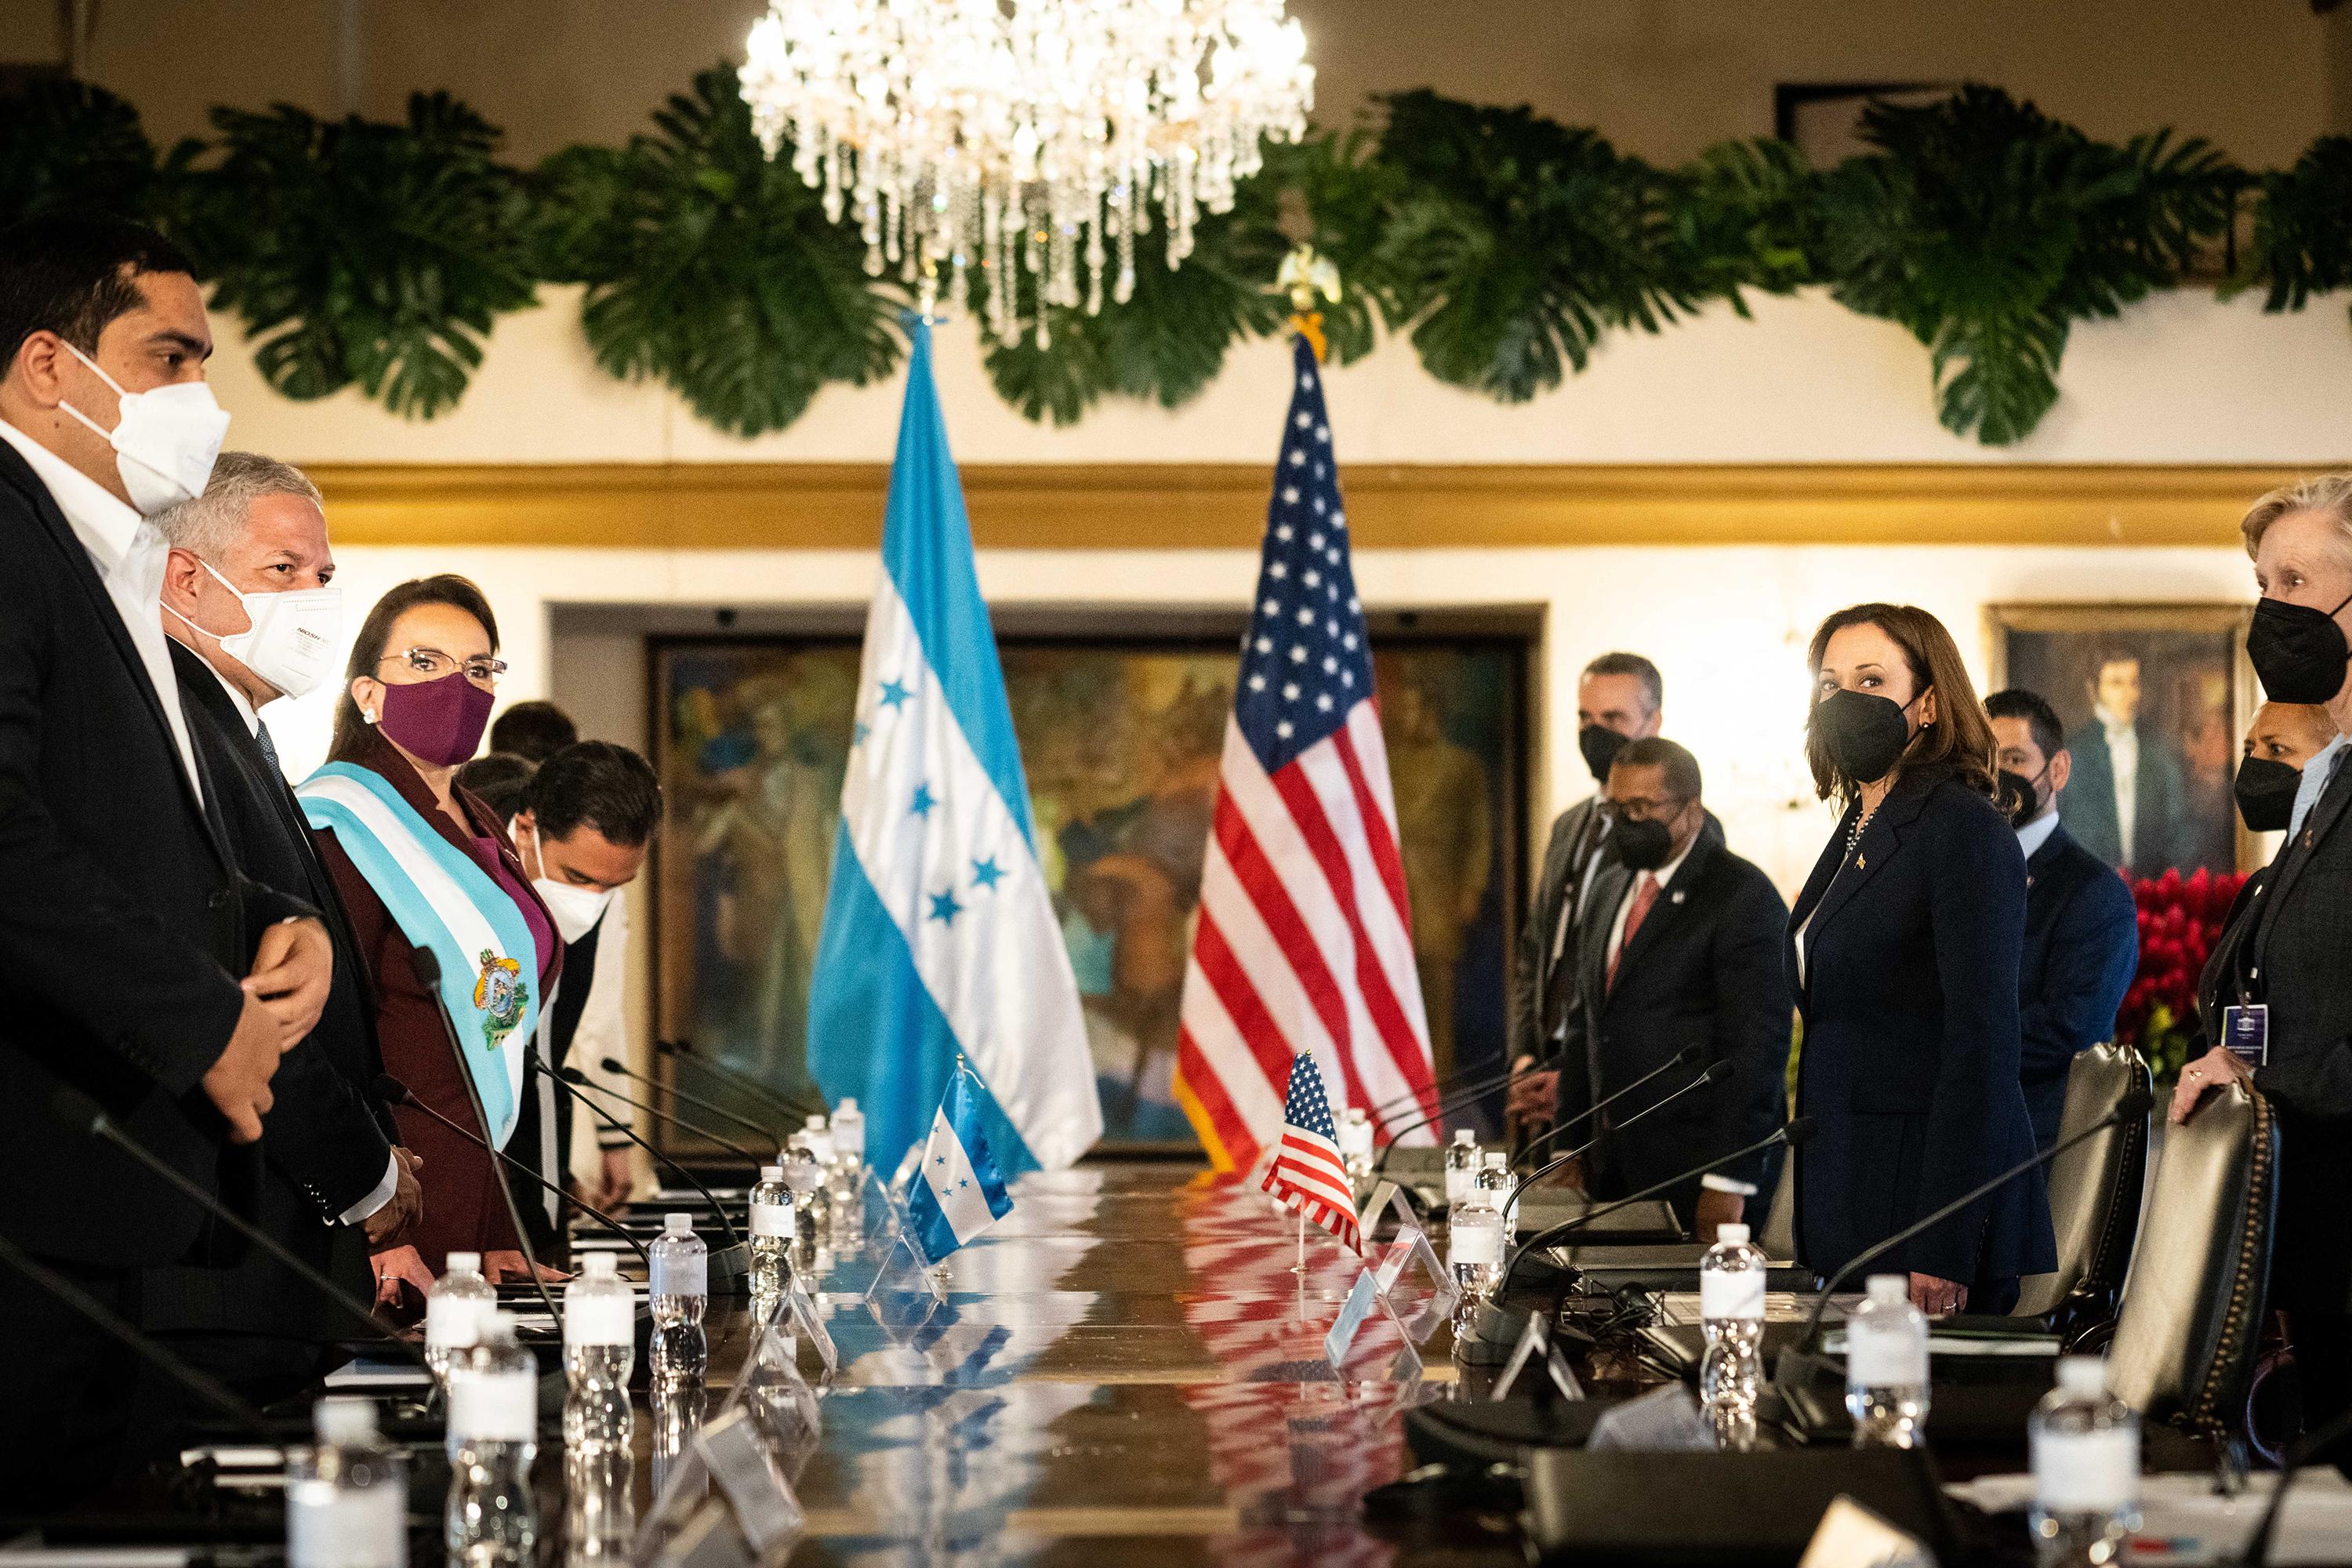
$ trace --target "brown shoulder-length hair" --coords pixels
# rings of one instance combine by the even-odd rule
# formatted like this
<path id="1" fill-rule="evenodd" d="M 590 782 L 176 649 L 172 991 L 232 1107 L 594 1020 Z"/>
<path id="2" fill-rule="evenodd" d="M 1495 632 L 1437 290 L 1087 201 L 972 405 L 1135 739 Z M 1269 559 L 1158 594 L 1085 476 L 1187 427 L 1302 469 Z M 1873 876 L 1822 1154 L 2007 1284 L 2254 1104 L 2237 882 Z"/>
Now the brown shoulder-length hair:
<path id="1" fill-rule="evenodd" d="M 471 580 L 457 574 L 446 574 L 403 582 L 386 592 L 373 605 L 362 622 L 353 644 L 334 721 L 329 761 L 353 761 L 360 757 L 369 729 L 351 691 L 351 683 L 362 675 L 373 677 L 385 654 L 393 626 L 405 610 L 423 605 L 444 605 L 471 615 L 482 626 L 494 653 L 499 646 L 496 619 L 485 594 Z"/>
<path id="2" fill-rule="evenodd" d="M 1869 602 L 1828 616 L 1813 636 L 1809 651 L 1809 676 L 1818 677 L 1829 641 L 1837 631 L 1861 624 L 1877 626 L 1902 649 L 1916 692 L 1937 692 L 1937 723 L 1916 731 L 1897 763 L 1899 771 L 1929 768 L 1950 771 L 1979 793 L 1994 799 L 1997 742 L 1956 643 L 1948 629 L 1934 615 L 1912 605 Z M 1805 751 L 1820 798 L 1836 795 L 1842 807 L 1853 805 L 1859 785 L 1840 776 L 1809 710 Z M 1817 709 L 1822 695 L 1816 686 L 1812 706 Z"/>

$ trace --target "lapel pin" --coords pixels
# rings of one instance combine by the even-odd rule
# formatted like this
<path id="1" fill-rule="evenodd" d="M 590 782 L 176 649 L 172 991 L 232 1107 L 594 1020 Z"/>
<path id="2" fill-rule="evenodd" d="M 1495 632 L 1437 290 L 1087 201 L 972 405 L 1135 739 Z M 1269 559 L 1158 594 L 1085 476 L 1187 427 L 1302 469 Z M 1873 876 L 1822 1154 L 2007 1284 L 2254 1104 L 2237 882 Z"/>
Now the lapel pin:
<path id="1" fill-rule="evenodd" d="M 1685 901 L 1685 892 L 1681 889 L 1676 889 L 1672 892 L 1670 901 L 1675 905 L 1680 905 Z"/>
<path id="2" fill-rule="evenodd" d="M 1866 869 L 1867 866 L 1866 855 L 1857 857 L 1856 866 L 1858 869 Z"/>

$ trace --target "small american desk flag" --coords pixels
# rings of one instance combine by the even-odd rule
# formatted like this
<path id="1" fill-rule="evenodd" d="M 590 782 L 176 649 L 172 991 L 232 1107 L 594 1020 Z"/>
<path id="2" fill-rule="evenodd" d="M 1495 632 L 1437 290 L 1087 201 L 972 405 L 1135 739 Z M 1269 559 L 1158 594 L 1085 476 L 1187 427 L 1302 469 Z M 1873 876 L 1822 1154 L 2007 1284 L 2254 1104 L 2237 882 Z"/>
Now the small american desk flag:
<path id="1" fill-rule="evenodd" d="M 1360 1251 L 1352 1186 L 1336 1145 L 1336 1132 L 1320 1075 L 1311 1056 L 1304 1053 L 1294 1058 L 1285 1105 L 1280 1143 L 1261 1184 L 1265 1191 L 1328 1232 L 1352 1250 Z"/>

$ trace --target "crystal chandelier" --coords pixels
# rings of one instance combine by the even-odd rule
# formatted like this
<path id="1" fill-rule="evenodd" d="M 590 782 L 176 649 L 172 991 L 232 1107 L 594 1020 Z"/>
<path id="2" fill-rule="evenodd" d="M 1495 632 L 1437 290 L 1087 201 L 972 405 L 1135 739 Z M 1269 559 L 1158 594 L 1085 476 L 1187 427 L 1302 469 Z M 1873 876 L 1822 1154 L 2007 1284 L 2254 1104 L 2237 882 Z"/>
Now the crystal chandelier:
<path id="1" fill-rule="evenodd" d="M 1280 0 L 775 0 L 751 33 L 741 89 L 770 156 L 790 140 L 794 171 L 823 196 L 829 219 L 855 211 L 874 277 L 895 266 L 929 310 L 958 283 L 1000 340 L 1017 341 L 1025 310 L 1013 277 L 1016 265 L 1033 277 L 1040 347 L 1050 341 L 1044 305 L 1099 312 L 1105 295 L 1124 303 L 1136 286 L 1135 239 L 1160 222 L 1171 270 L 1191 252 L 1197 216 L 1231 210 L 1236 183 L 1259 170 L 1261 137 L 1294 141 L 1303 134 L 1314 81 L 1301 30 Z"/>

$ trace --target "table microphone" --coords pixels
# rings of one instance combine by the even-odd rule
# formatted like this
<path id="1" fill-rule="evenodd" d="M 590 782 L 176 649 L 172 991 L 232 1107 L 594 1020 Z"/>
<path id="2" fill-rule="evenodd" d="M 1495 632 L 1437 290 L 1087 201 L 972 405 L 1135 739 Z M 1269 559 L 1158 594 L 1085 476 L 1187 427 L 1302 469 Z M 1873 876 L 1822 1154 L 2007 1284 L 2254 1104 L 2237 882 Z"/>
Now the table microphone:
<path id="1" fill-rule="evenodd" d="M 1636 1112 L 1612 1129 L 1606 1129 L 1576 1149 L 1556 1158 L 1517 1180 L 1509 1190 L 1503 1209 L 1506 1219 L 1524 1190 L 1546 1175 L 1586 1153 L 1614 1131 L 1621 1131 L 1685 1094 L 1730 1077 L 1731 1066 L 1727 1060 L 1712 1063 L 1692 1080 Z M 1595 1111 L 1643 1081 L 1646 1078 L 1615 1092 L 1591 1110 Z"/>
<path id="2" fill-rule="evenodd" d="M 591 1099 L 582 1087 L 589 1082 L 578 1068 L 567 1066 L 552 1075 L 552 1079 L 600 1121 L 619 1131 L 656 1162 L 676 1172 L 710 1205 L 733 1245 L 747 1246 L 745 1239 L 714 1194 L 685 1165 L 656 1148 Z"/>
<path id="3" fill-rule="evenodd" d="M 2108 1115 L 2011 1167 L 1846 1260 L 1821 1287 L 1802 1334 L 1784 1350 L 1775 1363 L 1774 1384 L 1780 1387 L 1828 1363 L 1812 1353 L 1831 1297 L 1858 1268 L 1916 1237 L 1993 1193 L 2011 1180 L 2046 1163 L 2085 1141 L 2147 1114 L 2154 1101 L 2150 1089 L 2136 1085 L 2123 1093 Z"/>
<path id="4" fill-rule="evenodd" d="M 1675 1068 L 1692 1063 L 1703 1054 L 1703 1047 L 1694 1044 L 1685 1047 L 1664 1064 L 1622 1087 L 1603 1099 L 1531 1140 L 1515 1154 L 1513 1163 L 1532 1153 L 1539 1147 L 1555 1140 L 1569 1128 L 1599 1114 L 1619 1099 Z"/>
<path id="5" fill-rule="evenodd" d="M 791 1116 L 803 1119 L 813 1114 L 823 1114 L 824 1109 L 786 1097 L 754 1076 L 699 1052 L 688 1042 L 656 1039 L 653 1047 L 657 1053 L 679 1060 L 690 1061 L 700 1069 L 730 1081 L 740 1089 L 767 1101 L 772 1107 Z"/>
<path id="6" fill-rule="evenodd" d="M 1390 1134 L 1374 1168 L 1376 1172 L 1383 1168 L 1388 1156 L 1398 1145 L 1402 1135 L 1431 1124 L 1451 1110 L 1457 1110 L 1508 1084 L 1516 1074 L 1507 1068 L 1499 1073 L 1476 1080 L 1434 1099 L 1422 1113 L 1403 1121 Z"/>
<path id="7" fill-rule="evenodd" d="M 0 1236 L 0 1261 L 21 1274 L 90 1323 L 246 1429 L 266 1435 L 271 1426 L 262 1412 L 208 1373 L 184 1360 L 146 1333 L 131 1324 L 73 1282 L 39 1262 L 5 1236 Z"/>
<path id="8" fill-rule="evenodd" d="M 575 1197 L 515 1157 L 494 1146 L 485 1138 L 420 1100 L 399 1079 L 385 1072 L 375 1078 L 373 1088 L 377 1096 L 391 1104 L 415 1109 L 522 1176 L 573 1205 L 622 1237 L 645 1258 L 650 1274 L 649 1253 L 617 1220 Z"/>
<path id="9" fill-rule="evenodd" d="M 750 1163 L 754 1169 L 782 1161 L 782 1146 L 780 1142 L 774 1154 L 761 1155 L 751 1149 L 646 1102 L 633 1098 L 605 1085 L 583 1077 L 567 1081 L 646 1112 L 687 1132 L 717 1144 Z M 566 1072 L 577 1072 L 576 1068 L 566 1068 Z"/>
<path id="10" fill-rule="evenodd" d="M 1429 1087 L 1429 1091 L 1442 1098 L 1451 1097 L 1475 1087 L 1496 1088 L 1496 1080 L 1507 1081 L 1523 1069 L 1507 1065 L 1500 1069 L 1485 1067 L 1466 1068 L 1436 1079 Z M 1380 1116 L 1389 1111 L 1418 1103 L 1423 1091 L 1420 1089 L 1410 1089 L 1376 1102 L 1367 1109 L 1368 1115 Z M 1529 1072 L 1543 1070 L 1540 1061 L 1523 1070 Z"/>
<path id="11" fill-rule="evenodd" d="M 782 1154 L 785 1145 L 770 1129 L 721 1105 L 682 1090 L 674 1082 L 667 1085 L 648 1076 L 635 1071 L 613 1056 L 605 1056 L 598 1064 L 604 1071 L 633 1080 L 654 1089 L 667 1089 L 674 1100 L 680 1100 L 708 1114 L 720 1118 L 776 1143 L 778 1158 Z"/>
<path id="12" fill-rule="evenodd" d="M 289 1249 L 283 1244 L 152 1152 L 116 1124 L 96 1099 L 70 1086 L 59 1088 L 48 1100 L 51 1116 L 69 1129 L 114 1146 L 186 1196 L 206 1213 L 237 1231 L 368 1329 L 371 1334 L 394 1346 L 419 1367 L 425 1365 L 421 1351 L 375 1317 L 373 1308 Z"/>

